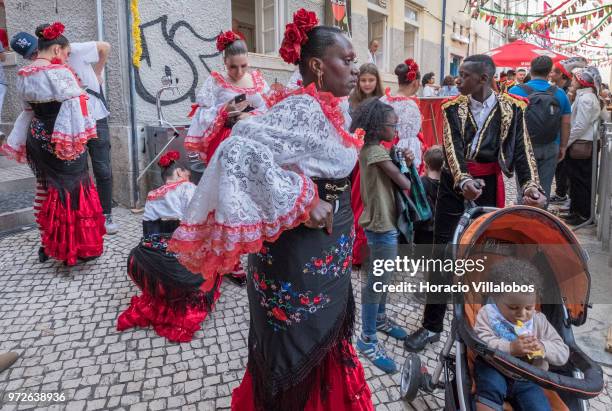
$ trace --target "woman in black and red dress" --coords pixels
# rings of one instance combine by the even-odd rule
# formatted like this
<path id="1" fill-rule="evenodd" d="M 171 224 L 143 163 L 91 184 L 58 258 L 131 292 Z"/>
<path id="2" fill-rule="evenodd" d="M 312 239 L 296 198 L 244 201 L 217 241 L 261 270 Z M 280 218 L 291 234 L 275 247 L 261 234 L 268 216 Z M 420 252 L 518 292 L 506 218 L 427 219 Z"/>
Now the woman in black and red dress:
<path id="1" fill-rule="evenodd" d="M 42 263 L 49 257 L 62 261 L 67 265 L 75 265 L 79 259 L 86 260 L 100 256 L 103 252 L 104 218 L 96 189 L 88 173 L 87 140 L 96 137 L 96 123 L 89 114 L 87 97 L 74 73 L 65 63 L 70 51 L 69 41 L 62 34 L 65 26 L 58 22 L 39 26 L 35 32 L 38 39 L 38 56 L 31 65 L 19 70 L 17 88 L 24 107 L 6 143 L 2 148 L 4 153 L 19 161 L 27 161 L 36 176 L 39 195 L 35 204 L 36 220 L 40 229 L 42 246 L 39 251 L 39 258 Z"/>
<path id="2" fill-rule="evenodd" d="M 174 233 L 170 248 L 190 271 L 201 274 L 210 282 L 216 274 L 230 271 L 241 254 L 249 253 L 247 285 L 250 317 L 248 366 L 241 385 L 232 392 L 232 409 L 241 411 L 258 410 L 374 410 L 361 364 L 350 342 L 353 332 L 355 309 L 351 285 L 353 218 L 350 202 L 350 176 L 363 140 L 347 131 L 347 120 L 342 108 L 342 97 L 347 96 L 356 83 L 355 53 L 350 42 L 338 28 L 317 26 L 316 14 L 301 8 L 287 26 L 280 54 L 288 62 L 299 65 L 304 87 L 279 94 L 267 113 L 237 122 L 230 136 L 218 147 L 202 177 L 181 225 Z"/>

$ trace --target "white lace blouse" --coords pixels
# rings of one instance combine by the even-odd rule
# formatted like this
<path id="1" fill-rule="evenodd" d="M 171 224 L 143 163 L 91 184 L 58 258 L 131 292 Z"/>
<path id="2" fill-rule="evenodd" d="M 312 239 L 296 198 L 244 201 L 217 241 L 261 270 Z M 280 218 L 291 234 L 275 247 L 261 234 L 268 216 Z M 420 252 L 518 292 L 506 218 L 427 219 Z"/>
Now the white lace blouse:
<path id="1" fill-rule="evenodd" d="M 411 98 L 403 96 L 391 96 L 387 89 L 385 96 L 381 97 L 380 101 L 390 105 L 394 108 L 395 112 L 398 117 L 398 133 L 399 141 L 396 146 L 403 149 L 410 149 L 414 154 L 414 164 L 417 170 L 418 170 L 422 160 L 421 143 L 417 136 L 421 128 L 422 122 L 422 118 L 420 110 L 416 102 Z"/>
<path id="2" fill-rule="evenodd" d="M 312 85 L 293 92 L 272 107 L 267 113 L 241 121 L 234 126 L 231 136 L 219 146 L 204 173 L 181 226 L 174 233 L 173 244 L 182 264 L 192 271 L 209 276 L 218 271 L 229 272 L 241 253 L 257 252 L 265 241 L 274 241 L 284 230 L 292 228 L 307 219 L 310 208 L 318 202 L 315 185 L 310 177 L 331 178 L 335 179 L 349 176 L 356 163 L 358 150 L 363 140 L 348 133 L 340 100 L 324 93 L 318 93 Z"/>
<path id="3" fill-rule="evenodd" d="M 56 101 L 62 103 L 55 122 L 51 140 L 55 155 L 61 160 L 72 160 L 80 156 L 84 151 L 88 140 L 96 137 L 96 121 L 92 118 L 86 93 L 80 86 L 78 78 L 68 66 L 61 64 L 51 64 L 44 66 L 29 66 L 19 70 L 16 88 L 23 105 L 23 111 L 18 117 L 6 143 L 2 146 L 2 151 L 14 159 L 21 162 L 25 161 L 25 146 L 28 130 L 34 115 L 30 104 Z"/>
<path id="4" fill-rule="evenodd" d="M 192 183 L 188 181 L 180 181 L 174 183 L 166 184 L 148 193 L 147 199 L 143 216 L 143 221 L 154 221 L 159 219 L 168 220 L 182 220 L 186 210 L 195 192 L 196 186 Z"/>
<path id="5" fill-rule="evenodd" d="M 221 73 L 213 72 L 206 80 L 196 96 L 196 102 L 193 106 L 193 116 L 185 140 L 185 146 L 188 151 L 204 152 L 207 146 L 207 142 L 223 129 L 228 114 L 224 109 L 225 104 L 240 94 L 246 94 L 246 100 L 255 110 L 253 114 L 263 113 L 267 110 L 266 95 L 271 90 L 260 72 L 254 71 L 250 73 L 253 81 L 253 87 L 247 88 L 236 87 L 228 82 Z"/>

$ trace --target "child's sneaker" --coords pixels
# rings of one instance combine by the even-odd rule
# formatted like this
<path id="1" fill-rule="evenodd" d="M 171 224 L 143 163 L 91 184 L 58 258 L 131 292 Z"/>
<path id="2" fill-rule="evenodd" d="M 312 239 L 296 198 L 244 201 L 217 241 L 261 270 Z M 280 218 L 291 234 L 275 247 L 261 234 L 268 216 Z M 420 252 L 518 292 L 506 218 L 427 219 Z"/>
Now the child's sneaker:
<path id="1" fill-rule="evenodd" d="M 397 371 L 397 367 L 393 359 L 388 356 L 382 346 L 376 342 L 365 342 L 361 336 L 358 340 L 356 345 L 358 350 L 372 362 L 376 367 L 389 374 L 395 373 Z"/>
<path id="2" fill-rule="evenodd" d="M 387 317 L 386 317 L 381 321 L 377 320 L 377 330 L 382 332 L 390 336 L 399 340 L 404 340 L 407 336 L 407 332 L 395 322 Z"/>

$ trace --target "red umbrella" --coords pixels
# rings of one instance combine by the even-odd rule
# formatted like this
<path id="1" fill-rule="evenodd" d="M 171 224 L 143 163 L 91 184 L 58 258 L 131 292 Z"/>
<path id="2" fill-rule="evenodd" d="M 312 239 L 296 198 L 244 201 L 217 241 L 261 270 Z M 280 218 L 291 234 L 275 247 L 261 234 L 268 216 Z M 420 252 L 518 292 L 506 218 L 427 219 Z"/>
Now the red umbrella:
<path id="1" fill-rule="evenodd" d="M 569 58 L 567 56 L 548 50 L 522 40 L 517 40 L 515 41 L 483 53 L 490 56 L 498 67 L 528 67 L 533 59 L 539 56 L 545 55 L 551 58 L 554 62 Z"/>

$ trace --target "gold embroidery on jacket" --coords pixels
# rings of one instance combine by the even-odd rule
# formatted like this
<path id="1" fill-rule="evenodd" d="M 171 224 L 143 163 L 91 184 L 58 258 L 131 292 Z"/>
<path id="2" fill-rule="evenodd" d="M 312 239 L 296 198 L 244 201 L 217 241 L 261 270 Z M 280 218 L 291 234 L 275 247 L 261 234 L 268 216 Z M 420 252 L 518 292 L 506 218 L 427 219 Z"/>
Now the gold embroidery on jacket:
<path id="1" fill-rule="evenodd" d="M 475 151 L 471 154 L 470 158 L 475 159 L 479 151 L 481 145 L 484 139 L 483 137 L 486 133 L 486 131 L 491 121 L 495 114 L 498 109 L 498 105 L 496 105 L 491 111 L 484 124 L 478 136 L 478 142 Z"/>

